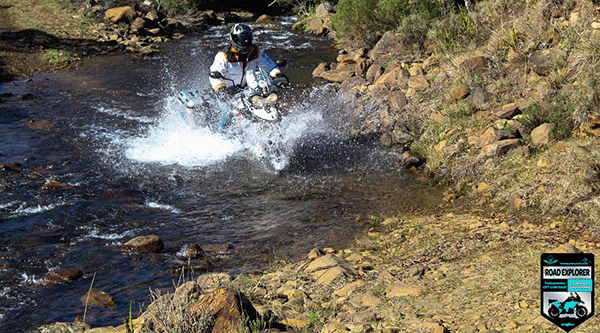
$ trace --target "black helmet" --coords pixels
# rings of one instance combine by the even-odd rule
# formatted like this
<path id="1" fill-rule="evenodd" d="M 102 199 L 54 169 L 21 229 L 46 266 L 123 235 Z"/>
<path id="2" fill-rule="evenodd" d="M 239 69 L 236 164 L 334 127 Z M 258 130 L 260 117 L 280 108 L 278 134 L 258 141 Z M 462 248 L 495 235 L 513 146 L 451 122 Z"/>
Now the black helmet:
<path id="1" fill-rule="evenodd" d="M 239 23 L 232 26 L 230 33 L 230 40 L 232 45 L 238 52 L 243 53 L 247 53 L 249 49 L 252 44 L 253 38 L 253 34 L 251 29 L 248 25 Z"/>

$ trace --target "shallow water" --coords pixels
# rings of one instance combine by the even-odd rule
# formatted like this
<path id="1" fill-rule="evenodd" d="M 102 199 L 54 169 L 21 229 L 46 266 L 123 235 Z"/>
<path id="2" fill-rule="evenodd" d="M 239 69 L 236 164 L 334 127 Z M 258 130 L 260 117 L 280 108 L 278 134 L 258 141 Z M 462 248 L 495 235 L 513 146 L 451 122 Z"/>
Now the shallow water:
<path id="1" fill-rule="evenodd" d="M 226 30 L 217 27 L 202 34 L 164 45 L 160 56 L 142 59 L 124 54 L 90 60 L 79 71 L 38 77 L 0 85 L 0 128 L 0 163 L 22 163 L 19 171 L 0 171 L 0 332 L 19 332 L 44 323 L 73 320 L 85 311 L 80 299 L 91 285 L 115 297 L 116 308 L 88 308 L 86 322 L 93 326 L 121 324 L 132 302 L 135 307 L 148 301 L 148 288 L 170 287 L 179 277 L 176 270 L 186 263 L 177 257 L 190 244 L 227 246 L 228 252 L 211 256 L 212 270 L 233 272 L 263 268 L 276 259 L 301 259 L 313 247 L 341 247 L 367 228 L 371 215 L 391 214 L 437 203 L 438 190 L 421 185 L 398 169 L 396 153 L 378 149 L 375 143 L 342 138 L 335 117 L 346 112 L 322 83 L 311 80 L 311 71 L 320 61 L 333 61 L 337 54 L 328 40 L 290 32 L 290 19 L 283 26 L 267 28 L 255 37 L 274 59 L 287 58 L 288 66 L 283 70 L 295 84 L 285 95 L 287 116 L 271 128 L 242 122 L 234 136 L 215 132 L 202 122 L 191 123 L 180 116 L 181 108 L 174 97 L 180 89 L 195 88 L 205 93 L 209 86 L 205 75 Z M 166 246 L 160 254 L 126 254 L 119 246 L 135 236 L 158 234 Z M 62 285 L 46 286 L 41 279 L 54 268 L 76 268 L 85 273 L 82 279 Z M 70 188 L 53 190 L 41 189 L 47 180 L 58 180 Z M 27 125 L 29 121 L 49 120 L 52 125 L 38 130 Z M 284 151 L 276 159 L 266 147 L 274 142 Z"/>

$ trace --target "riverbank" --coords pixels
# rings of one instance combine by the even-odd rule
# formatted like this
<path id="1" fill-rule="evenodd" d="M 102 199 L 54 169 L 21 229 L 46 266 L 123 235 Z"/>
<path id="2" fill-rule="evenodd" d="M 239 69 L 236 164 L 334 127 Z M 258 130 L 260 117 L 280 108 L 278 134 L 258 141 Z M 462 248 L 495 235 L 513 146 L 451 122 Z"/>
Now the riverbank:
<path id="1" fill-rule="evenodd" d="M 532 219 L 518 214 L 489 214 L 477 208 L 456 205 L 425 214 L 405 215 L 376 220 L 368 233 L 346 249 L 315 249 L 299 262 L 275 263 L 263 272 L 249 272 L 234 276 L 216 273 L 202 275 L 197 280 L 183 282 L 171 295 L 154 294 L 154 303 L 138 317 L 134 314 L 130 323 L 133 332 L 161 332 L 171 330 L 187 332 L 186 327 L 215 327 L 212 331 L 253 332 L 285 330 L 299 332 L 555 332 L 557 328 L 540 316 L 539 270 L 541 253 L 551 252 L 570 253 L 582 250 L 598 255 L 600 244 L 583 237 L 584 227 L 581 223 L 555 218 Z M 69 327 L 72 332 L 129 332 L 126 325 L 115 327 L 91 328 L 82 324 L 62 324 L 49 325 L 41 332 L 51 332 L 58 327 Z M 599 317 L 593 317 L 577 329 L 581 332 L 594 332 L 600 323 Z M 216 319 L 207 318 L 199 309 L 212 313 Z M 242 305 L 236 308 L 234 299 Z"/>

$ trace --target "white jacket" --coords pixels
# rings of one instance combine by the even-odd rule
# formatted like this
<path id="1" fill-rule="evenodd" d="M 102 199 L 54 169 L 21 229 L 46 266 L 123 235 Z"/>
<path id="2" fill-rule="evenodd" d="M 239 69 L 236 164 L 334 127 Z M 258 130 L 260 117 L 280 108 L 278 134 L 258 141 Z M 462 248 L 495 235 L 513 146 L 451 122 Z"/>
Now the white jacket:
<path id="1" fill-rule="evenodd" d="M 218 52 L 215 57 L 214 61 L 210 68 L 211 72 L 216 71 L 221 73 L 225 79 L 221 79 L 209 78 L 212 87 L 216 91 L 223 87 L 227 87 L 235 85 L 243 87 L 247 84 L 245 76 L 245 72 L 250 69 L 255 69 L 260 66 L 268 72 L 273 77 L 281 73 L 275 62 L 259 48 L 253 44 L 249 51 L 245 56 L 233 51 L 233 47 L 229 44 Z"/>

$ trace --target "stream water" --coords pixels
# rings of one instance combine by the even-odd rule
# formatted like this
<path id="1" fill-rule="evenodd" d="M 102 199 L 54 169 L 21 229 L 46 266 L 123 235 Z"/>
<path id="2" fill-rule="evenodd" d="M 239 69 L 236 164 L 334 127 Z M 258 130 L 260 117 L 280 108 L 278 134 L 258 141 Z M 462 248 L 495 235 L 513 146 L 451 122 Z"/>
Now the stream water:
<path id="1" fill-rule="evenodd" d="M 195 88 L 204 93 L 209 88 L 207 73 L 215 53 L 225 41 L 226 28 L 214 28 L 201 34 L 163 45 L 160 55 L 146 58 L 120 55 L 91 59 L 78 71 L 37 77 L 0 85 L 0 164 L 21 163 L 16 170 L 0 170 L 0 332 L 18 332 L 56 321 L 72 321 L 85 312 L 81 298 L 91 285 L 115 297 L 115 308 L 89 308 L 85 320 L 93 326 L 121 324 L 133 302 L 134 310 L 149 300 L 149 289 L 168 287 L 180 278 L 176 270 L 186 263 L 178 257 L 190 243 L 229 249 L 211 257 L 211 271 L 226 271 L 231 273 L 264 268 L 273 260 L 302 258 L 312 247 L 341 247 L 368 227 L 370 215 L 379 216 L 437 204 L 438 190 L 421 185 L 399 170 L 397 154 L 378 148 L 375 142 L 342 139 L 339 119 L 352 110 L 345 110 L 323 83 L 312 81 L 311 72 L 320 61 L 333 61 L 337 55 L 329 40 L 291 32 L 291 19 L 285 19 L 282 26 L 256 28 L 255 40 L 275 59 L 284 58 L 289 61 L 284 70 L 294 84 L 285 94 L 287 116 L 275 127 L 267 130 L 253 124 L 243 128 L 244 136 L 233 137 L 213 132 L 206 126 L 186 122 L 180 115 L 181 108 L 174 96 L 182 89 Z M 151 234 L 159 235 L 166 246 L 159 254 L 128 254 L 119 247 L 133 237 Z M 47 286 L 42 277 L 57 267 L 82 270 L 83 278 L 64 284 Z M 284 148 L 284 159 L 276 161 L 262 148 L 275 139 Z M 64 189 L 47 190 L 41 187 L 49 180 L 58 180 Z"/>

